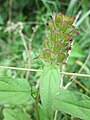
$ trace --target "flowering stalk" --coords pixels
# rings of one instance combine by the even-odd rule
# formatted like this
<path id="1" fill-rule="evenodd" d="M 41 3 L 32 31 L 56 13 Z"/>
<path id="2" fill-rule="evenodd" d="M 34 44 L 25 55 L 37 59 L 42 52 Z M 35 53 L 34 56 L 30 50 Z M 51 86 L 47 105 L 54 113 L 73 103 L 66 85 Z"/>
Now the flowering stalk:
<path id="1" fill-rule="evenodd" d="M 76 29 L 73 23 L 74 23 L 75 17 L 67 16 L 64 15 L 60 13 L 58 14 L 53 14 L 52 16 L 52 20 L 48 21 L 47 24 L 47 30 L 45 38 L 43 44 L 41 51 L 41 57 L 44 61 L 44 62 L 52 64 L 51 63 L 57 64 L 55 65 L 60 65 L 60 67 L 62 70 L 62 72 L 64 72 L 65 64 L 67 63 L 70 53 L 72 49 L 73 41 L 73 37 L 75 34 L 79 34 L 76 31 Z M 63 75 L 64 77 L 63 73 L 62 76 L 60 78 L 61 84 L 60 82 L 60 87 L 63 86 Z"/>
<path id="2" fill-rule="evenodd" d="M 45 62 L 52 63 L 59 65 L 63 64 L 61 63 L 66 63 L 68 59 L 70 51 L 71 51 L 72 47 L 73 39 L 74 34 L 75 36 L 76 30 L 76 29 L 74 25 L 73 24 L 75 17 L 67 16 L 64 15 L 60 13 L 58 14 L 53 14 L 52 18 L 54 19 L 49 21 L 48 20 L 47 26 L 47 30 L 45 38 L 43 44 L 41 51 L 41 57 Z"/>

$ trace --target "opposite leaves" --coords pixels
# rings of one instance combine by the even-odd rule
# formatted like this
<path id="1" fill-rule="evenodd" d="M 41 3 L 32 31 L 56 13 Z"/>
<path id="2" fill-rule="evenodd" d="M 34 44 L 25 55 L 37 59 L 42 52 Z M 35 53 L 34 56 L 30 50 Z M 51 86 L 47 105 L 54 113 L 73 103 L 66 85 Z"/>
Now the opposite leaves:
<path id="1" fill-rule="evenodd" d="M 86 120 L 90 120 L 90 97 L 87 96 L 81 93 L 75 91 L 71 91 L 61 88 L 60 87 L 60 71 L 59 67 L 58 67 L 55 65 L 46 65 L 43 72 L 41 77 L 40 80 L 40 92 L 41 100 L 44 110 L 45 111 L 47 116 L 48 116 L 48 118 L 52 120 L 53 119 L 52 115 L 53 117 L 53 112 L 56 110 L 64 112 L 69 114 L 75 117 L 76 117 Z"/>

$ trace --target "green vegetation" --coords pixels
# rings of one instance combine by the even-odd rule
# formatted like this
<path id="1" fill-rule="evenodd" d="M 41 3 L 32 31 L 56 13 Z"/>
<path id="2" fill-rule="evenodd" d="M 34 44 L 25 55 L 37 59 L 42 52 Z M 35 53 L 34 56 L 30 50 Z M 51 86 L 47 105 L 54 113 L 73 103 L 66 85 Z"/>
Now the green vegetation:
<path id="1" fill-rule="evenodd" d="M 54 0 L 4 0 L 0 0 L 0 120 L 90 120 L 90 9 L 89 11 L 90 1 L 88 0 Z M 74 72 L 78 74 L 75 76 Z"/>

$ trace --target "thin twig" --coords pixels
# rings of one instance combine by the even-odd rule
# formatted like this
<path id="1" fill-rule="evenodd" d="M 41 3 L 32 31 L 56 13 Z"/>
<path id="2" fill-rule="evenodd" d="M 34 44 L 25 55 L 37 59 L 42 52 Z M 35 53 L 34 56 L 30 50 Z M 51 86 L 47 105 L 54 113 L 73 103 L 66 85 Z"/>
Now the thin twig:
<path id="1" fill-rule="evenodd" d="M 12 0 L 9 0 L 9 21 L 11 24 L 12 18 Z"/>
<path id="2" fill-rule="evenodd" d="M 85 61 L 85 62 L 82 66 L 78 72 L 79 74 L 83 69 L 84 67 L 87 63 L 90 58 L 90 54 L 89 54 L 86 60 Z M 70 80 L 73 79 L 73 80 L 76 79 L 77 76 L 72 76 Z"/>
<path id="3" fill-rule="evenodd" d="M 39 72 L 43 72 L 43 70 L 34 69 L 22 68 L 12 67 L 4 66 L 0 66 L 0 68 L 7 69 L 12 69 L 17 70 L 28 71 Z M 86 77 L 90 78 L 90 75 L 84 74 L 72 73 L 65 72 L 61 72 L 61 73 L 66 75 L 75 76 Z"/>
<path id="4" fill-rule="evenodd" d="M 66 89 L 70 86 L 73 81 L 77 84 L 87 92 L 90 92 L 90 90 L 84 86 L 81 82 L 76 79 L 74 79 L 74 80 L 68 83 L 64 88 L 65 89 Z"/>
<path id="5" fill-rule="evenodd" d="M 82 10 L 80 10 L 76 16 L 75 20 L 73 24 L 75 26 L 76 23 L 80 16 L 82 12 Z"/>
<path id="6" fill-rule="evenodd" d="M 30 56 L 28 46 L 27 46 L 24 34 L 23 35 L 22 30 L 19 30 L 19 33 L 22 39 L 25 49 L 27 56 L 28 61 L 28 65 L 27 65 L 29 69 L 30 67 Z M 26 79 L 28 79 L 28 71 L 26 74 Z"/>
<path id="7" fill-rule="evenodd" d="M 28 49 L 29 53 L 31 52 L 32 48 L 31 46 L 33 45 L 31 45 L 34 38 L 36 31 L 37 33 L 38 27 L 39 26 L 35 26 L 33 29 L 33 33 L 32 33 L 30 38 L 29 41 Z M 31 60 L 30 55 L 28 56 L 29 58 L 27 66 L 29 69 L 31 65 Z M 27 80 L 29 77 L 30 73 L 31 72 L 27 71 L 26 78 Z"/>
<path id="8" fill-rule="evenodd" d="M 60 78 L 60 87 L 64 86 L 63 85 L 63 80 L 64 74 L 63 74 L 65 67 L 65 65 L 63 65 L 62 68 L 62 74 Z"/>
<path id="9" fill-rule="evenodd" d="M 75 80 L 77 76 L 81 75 L 82 75 L 84 74 L 79 74 L 83 69 L 84 67 L 87 63 L 90 58 L 90 53 L 89 53 L 86 60 L 85 61 L 85 62 L 81 68 L 80 69 L 78 73 L 77 74 L 79 75 L 75 75 L 71 77 L 69 81 L 71 82 L 69 82 L 68 82 L 64 88 L 66 89 L 71 85 L 73 81 L 75 82 L 74 80 Z M 80 83 L 79 85 L 77 81 L 77 84 L 81 87 L 83 86 L 80 86 Z M 88 77 L 90 76 L 89 74 Z M 85 77 L 84 75 L 83 77 Z M 86 75 L 86 74 L 85 73 L 85 75 Z M 81 76 L 81 77 L 82 77 L 83 76 Z M 72 80 L 72 81 L 71 81 L 71 80 Z"/>
<path id="10" fill-rule="evenodd" d="M 55 111 L 54 120 L 58 119 L 57 118 L 57 115 L 58 111 L 57 110 Z"/>
<path id="11" fill-rule="evenodd" d="M 80 82 L 76 79 L 74 79 L 75 84 L 76 83 L 87 92 L 90 92 L 90 90 L 83 85 L 84 84 L 80 84 L 82 83 Z"/>
<path id="12" fill-rule="evenodd" d="M 8 16 L 9 17 L 8 20 L 8 24 L 10 25 L 12 21 L 12 0 L 7 1 L 9 2 L 9 3 Z M 8 40 L 9 44 L 11 44 L 11 40 L 12 34 L 11 36 L 11 31 L 9 31 L 8 34 Z"/>
<path id="13" fill-rule="evenodd" d="M 19 70 L 24 71 L 29 71 L 38 72 L 42 72 L 42 70 L 34 69 L 22 68 L 12 67 L 4 66 L 0 66 L 0 68 L 9 69 Z"/>
<path id="14" fill-rule="evenodd" d="M 90 52 L 89 55 L 88 55 L 86 60 L 85 61 L 85 62 L 82 66 L 78 72 L 78 74 L 82 72 L 80 71 L 82 71 L 84 67 L 87 63 L 90 58 Z M 70 81 L 76 79 L 77 75 L 76 76 L 72 76 L 70 79 Z"/>
<path id="15" fill-rule="evenodd" d="M 73 76 L 77 77 L 75 76 L 85 77 L 89 77 L 90 79 L 90 75 L 85 74 L 73 73 L 63 72 L 63 74 Z"/>

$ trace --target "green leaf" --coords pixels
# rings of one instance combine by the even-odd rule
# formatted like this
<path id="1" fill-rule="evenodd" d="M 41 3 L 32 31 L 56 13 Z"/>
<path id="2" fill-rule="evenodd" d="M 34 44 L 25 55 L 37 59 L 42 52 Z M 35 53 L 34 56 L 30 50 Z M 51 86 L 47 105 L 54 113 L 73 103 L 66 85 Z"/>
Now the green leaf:
<path id="1" fill-rule="evenodd" d="M 77 2 L 77 0 L 71 0 L 71 1 L 67 10 L 67 13 L 65 13 L 71 15 L 73 13 L 73 9 L 75 5 Z"/>
<path id="2" fill-rule="evenodd" d="M 90 120 L 90 97 L 87 96 L 78 92 L 77 92 L 66 90 L 62 88 L 61 87 L 58 93 L 57 93 L 55 97 L 53 102 L 53 106 L 55 109 L 56 110 L 65 112 L 73 116 L 78 117 L 85 120 Z"/>
<path id="3" fill-rule="evenodd" d="M 22 79 L 11 78 L 7 77 L 0 77 L 0 105 L 3 104 L 16 104 L 14 105 L 25 103 L 28 99 L 29 101 L 29 99 L 31 95 L 30 96 L 31 90 L 29 84 L 26 80 Z"/>
<path id="4" fill-rule="evenodd" d="M 40 81 L 40 95 L 43 107 L 46 112 L 46 115 L 47 113 L 48 117 L 51 117 L 53 113 L 52 110 L 53 112 L 52 102 L 54 101 L 52 101 L 55 97 L 56 94 L 59 89 L 60 83 L 60 68 L 56 65 L 52 64 L 50 65 L 46 65 L 44 68 L 44 70 L 41 76 Z"/>
<path id="5" fill-rule="evenodd" d="M 31 120 L 30 116 L 26 113 L 21 110 L 22 109 L 11 109 L 5 108 L 3 111 L 4 116 L 4 120 Z"/>
<path id="6" fill-rule="evenodd" d="M 90 9 L 89 11 L 85 13 L 75 25 L 77 27 L 79 27 L 82 23 L 90 14 Z"/>
<path id="7" fill-rule="evenodd" d="M 39 106 L 40 119 L 41 120 L 49 120 L 44 111 L 42 107 Z"/>

